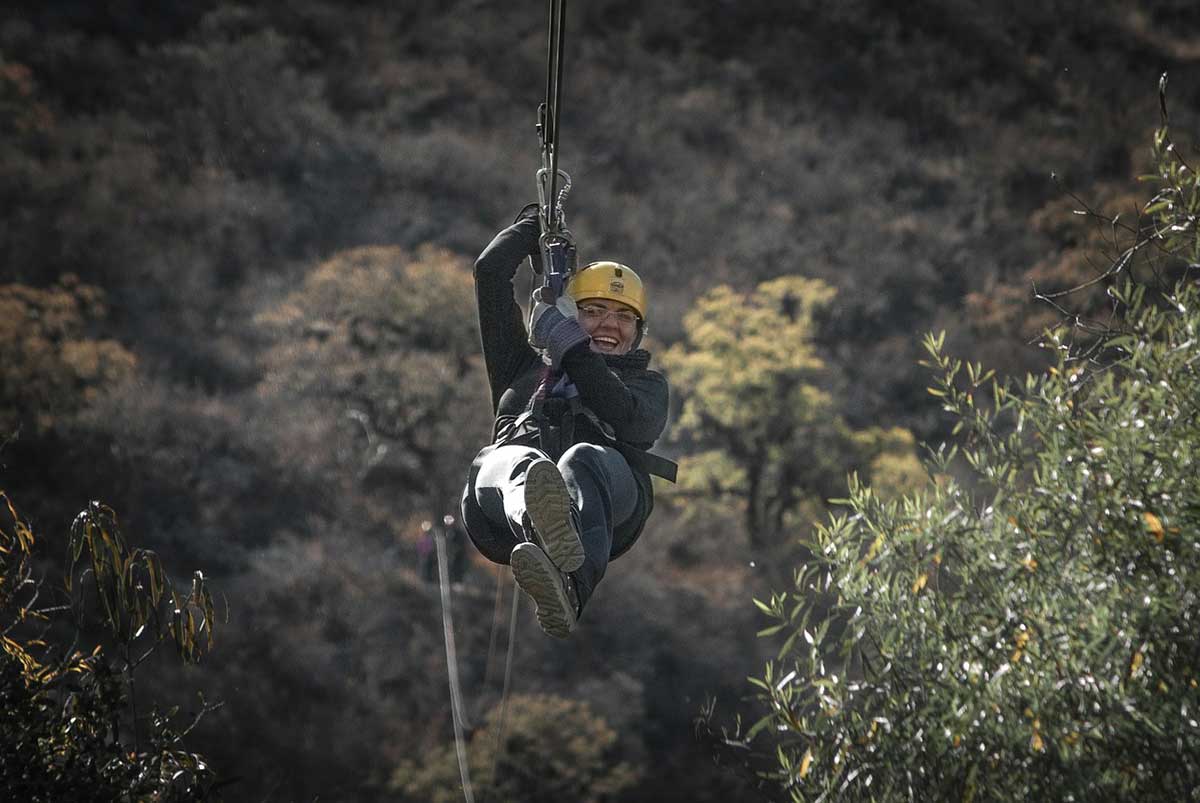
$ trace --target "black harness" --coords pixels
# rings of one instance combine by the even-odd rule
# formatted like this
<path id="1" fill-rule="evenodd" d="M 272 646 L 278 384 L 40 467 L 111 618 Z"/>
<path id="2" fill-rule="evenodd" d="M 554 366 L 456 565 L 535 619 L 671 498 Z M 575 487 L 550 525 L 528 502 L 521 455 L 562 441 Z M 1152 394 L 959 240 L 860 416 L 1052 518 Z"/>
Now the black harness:
<path id="1" fill-rule="evenodd" d="M 575 443 L 576 422 L 580 416 L 584 417 L 603 441 L 600 445 L 615 449 L 622 455 L 630 466 L 674 483 L 677 478 L 677 464 L 671 460 L 619 440 L 612 427 L 601 419 L 575 395 L 568 397 L 550 394 L 550 386 L 559 375 L 547 371 L 524 412 L 515 419 L 497 437 L 497 444 L 521 444 L 535 446 L 556 461 Z"/>

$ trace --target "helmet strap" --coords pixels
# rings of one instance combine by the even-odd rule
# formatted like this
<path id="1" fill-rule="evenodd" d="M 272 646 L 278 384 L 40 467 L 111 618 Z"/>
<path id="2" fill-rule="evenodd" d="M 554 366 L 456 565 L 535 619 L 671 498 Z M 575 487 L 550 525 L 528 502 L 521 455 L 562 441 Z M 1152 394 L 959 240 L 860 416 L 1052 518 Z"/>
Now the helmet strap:
<path id="1" fill-rule="evenodd" d="M 632 343 L 630 349 L 631 352 L 639 347 L 641 342 L 647 329 L 645 321 L 639 318 L 637 326 L 637 334 Z"/>

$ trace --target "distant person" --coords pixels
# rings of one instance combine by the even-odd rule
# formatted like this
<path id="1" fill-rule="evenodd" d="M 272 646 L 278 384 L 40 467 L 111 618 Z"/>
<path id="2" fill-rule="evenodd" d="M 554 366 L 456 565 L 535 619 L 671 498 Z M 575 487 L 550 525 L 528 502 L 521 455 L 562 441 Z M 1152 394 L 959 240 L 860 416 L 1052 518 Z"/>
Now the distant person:
<path id="1" fill-rule="evenodd" d="M 664 430 L 668 411 L 668 385 L 663 375 L 649 368 L 650 354 L 638 347 L 645 331 L 646 297 L 642 282 L 634 270 L 613 262 L 595 262 L 574 273 L 557 304 L 542 303 L 540 291 L 535 292 L 528 329 L 514 295 L 513 279 L 524 258 L 538 255 L 540 232 L 536 205 L 530 205 L 486 247 L 475 263 L 475 280 L 482 344 L 495 417 L 492 443 L 477 453 L 462 500 L 462 515 L 473 543 L 492 562 L 511 565 L 516 583 L 536 602 L 538 623 L 548 635 L 567 638 L 610 561 L 629 549 L 640 534 L 654 504 L 649 471 L 674 479 L 674 464 L 647 452 Z M 540 403 L 536 390 L 546 382 Z"/>

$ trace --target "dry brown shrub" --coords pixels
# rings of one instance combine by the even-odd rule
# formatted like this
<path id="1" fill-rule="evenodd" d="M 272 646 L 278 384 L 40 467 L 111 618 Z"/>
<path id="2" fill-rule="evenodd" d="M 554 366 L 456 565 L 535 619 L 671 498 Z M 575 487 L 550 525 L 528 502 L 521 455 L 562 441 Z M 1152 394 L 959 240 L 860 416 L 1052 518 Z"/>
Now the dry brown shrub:
<path id="1" fill-rule="evenodd" d="M 0 361 L 5 366 L 0 379 L 0 431 L 7 433 L 29 424 L 41 433 L 53 427 L 63 417 L 71 416 L 97 397 L 100 390 L 117 385 L 132 376 L 137 364 L 136 356 L 116 340 L 94 336 L 93 329 L 108 315 L 103 291 L 68 274 L 47 289 L 17 284 L 0 285 Z"/>

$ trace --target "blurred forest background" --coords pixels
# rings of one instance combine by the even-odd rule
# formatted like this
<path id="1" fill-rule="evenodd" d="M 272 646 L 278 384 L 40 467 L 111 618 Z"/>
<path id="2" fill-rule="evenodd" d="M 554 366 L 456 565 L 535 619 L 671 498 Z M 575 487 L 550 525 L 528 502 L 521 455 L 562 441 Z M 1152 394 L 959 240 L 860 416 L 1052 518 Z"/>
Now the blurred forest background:
<path id="1" fill-rule="evenodd" d="M 423 782 L 456 791 L 437 588 L 420 573 L 421 522 L 452 513 L 469 458 L 489 438 L 489 402 L 478 353 L 471 260 L 534 194 L 535 112 L 544 88 L 545 13 L 541 3 L 300 1 L 249 5 L 204 1 L 182 4 L 54 2 L 7 10 L 0 19 L 0 483 L 57 555 L 74 516 L 93 498 L 113 506 L 133 543 L 159 551 L 168 570 L 203 569 L 228 600 L 230 621 L 201 667 L 149 677 L 154 696 L 190 708 L 196 690 L 226 702 L 188 737 L 226 780 L 228 800 L 419 801 Z M 557 794 L 633 801 L 768 799 L 744 776 L 717 766 L 692 724 L 710 699 L 736 705 L 766 652 L 753 636 L 762 619 L 751 601 L 790 577 L 816 518 L 853 469 L 887 491 L 914 483 L 918 445 L 949 436 L 917 361 L 924 332 L 948 329 L 948 347 L 1012 374 L 1041 366 L 1045 356 L 1025 345 L 1057 316 L 1031 296 L 1086 280 L 1106 235 L 1072 214 L 1072 193 L 1110 214 L 1137 212 L 1136 176 L 1147 168 L 1159 73 L 1171 71 L 1177 127 L 1186 128 L 1200 102 L 1200 8 L 1189 2 L 930 0 L 905 4 L 588 0 L 568 13 L 562 162 L 575 181 L 566 212 L 584 259 L 613 258 L 637 267 L 651 287 L 651 351 L 673 379 L 675 428 L 660 450 L 683 461 L 684 481 L 661 488 L 660 506 L 637 548 L 615 564 L 569 643 L 544 639 L 526 609 L 518 627 L 511 732 L 524 734 L 526 772 L 546 762 L 545 749 L 578 751 Z M 472 559 L 455 594 L 457 634 L 473 721 L 499 700 L 498 656 L 487 666 L 495 571 Z"/>

